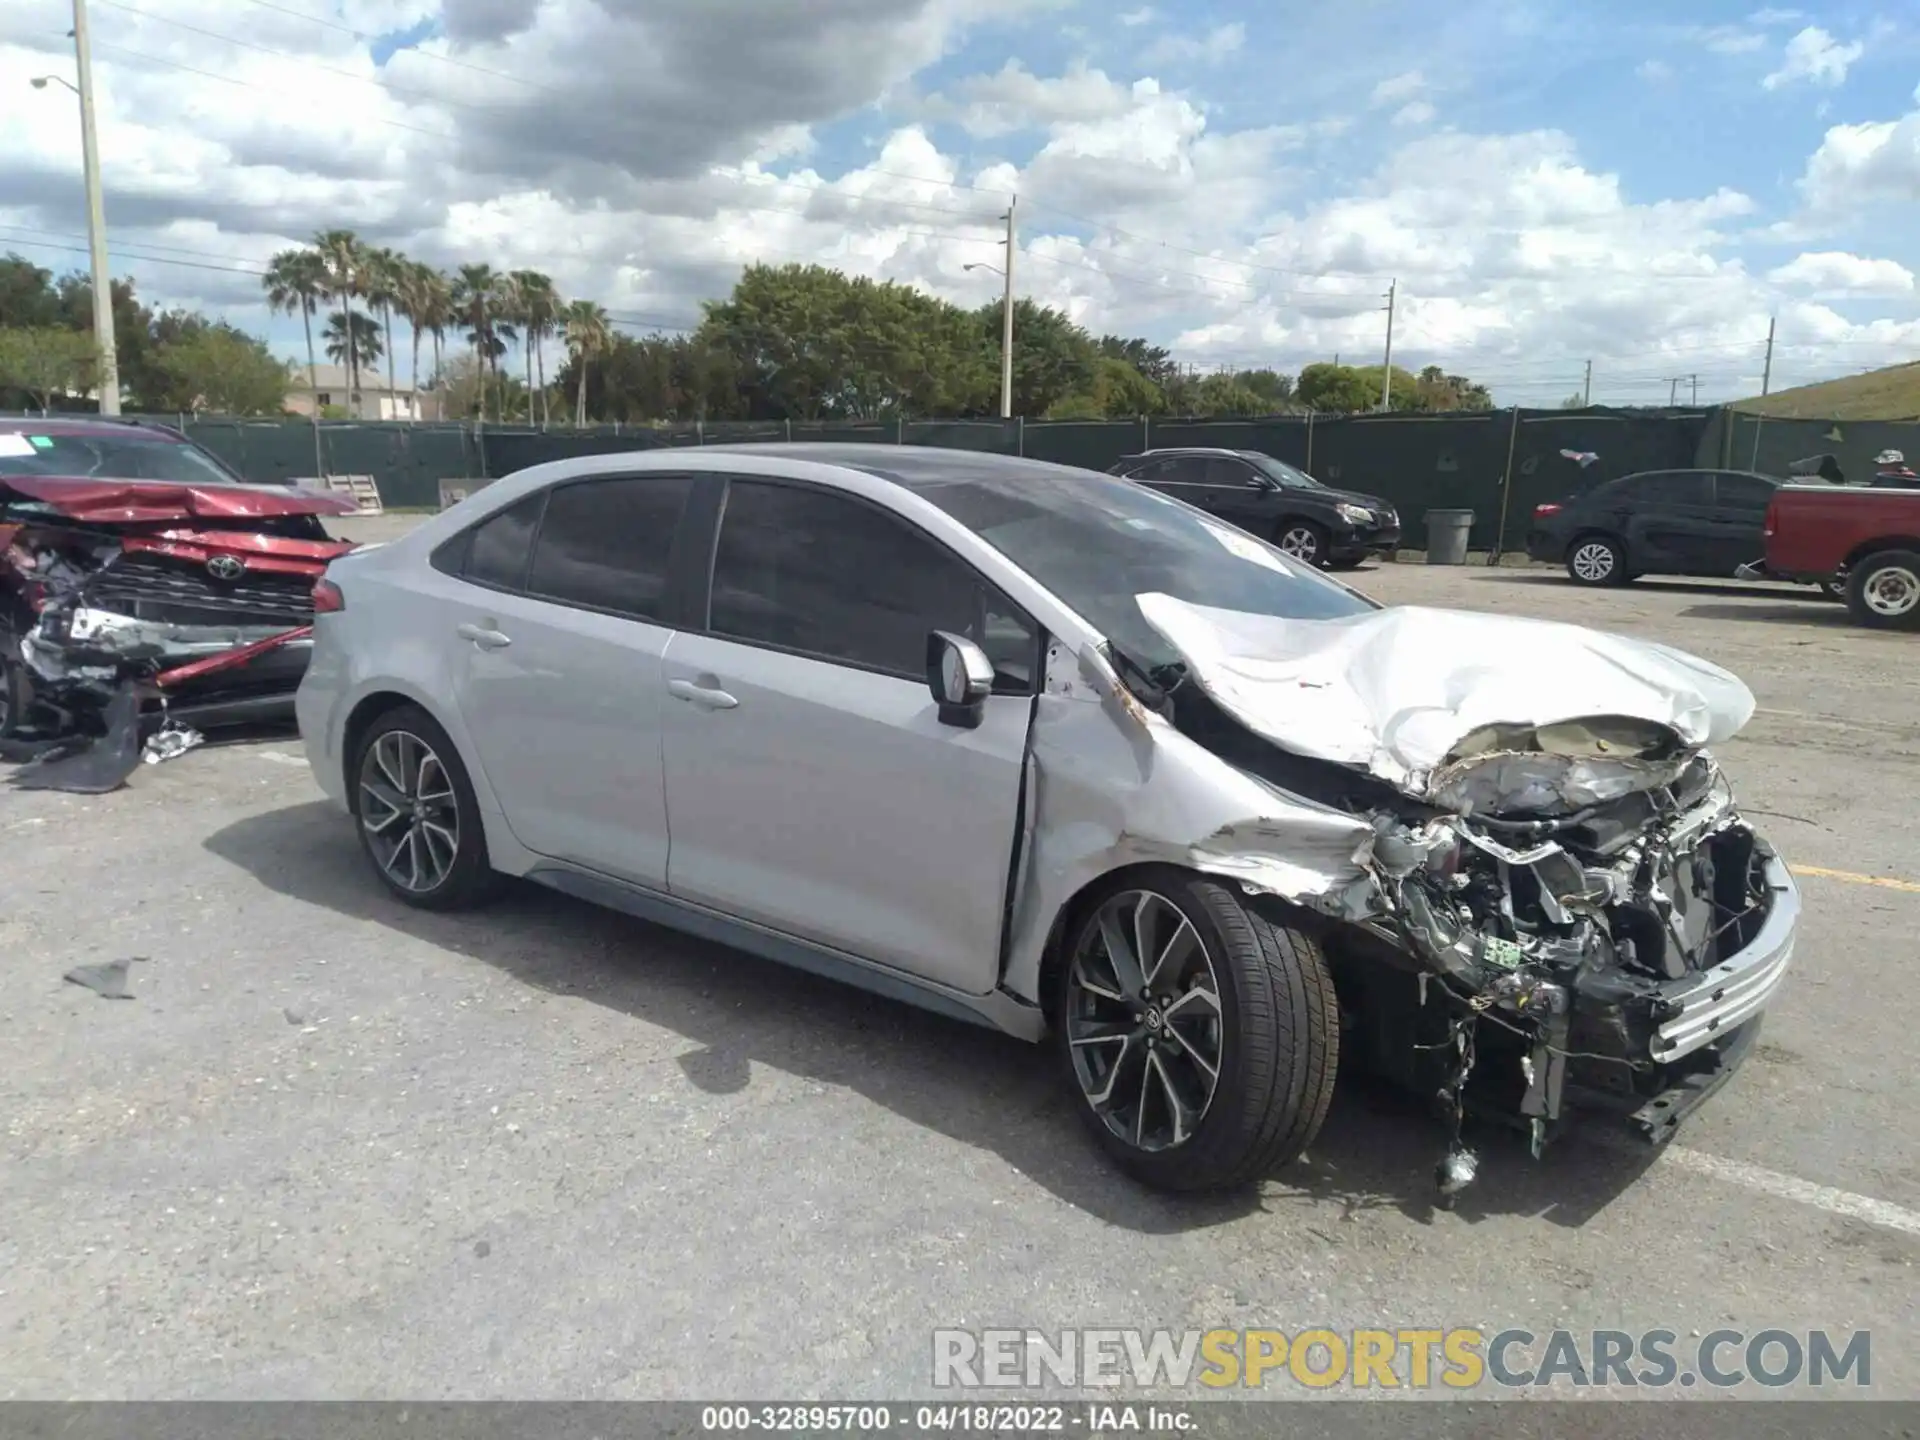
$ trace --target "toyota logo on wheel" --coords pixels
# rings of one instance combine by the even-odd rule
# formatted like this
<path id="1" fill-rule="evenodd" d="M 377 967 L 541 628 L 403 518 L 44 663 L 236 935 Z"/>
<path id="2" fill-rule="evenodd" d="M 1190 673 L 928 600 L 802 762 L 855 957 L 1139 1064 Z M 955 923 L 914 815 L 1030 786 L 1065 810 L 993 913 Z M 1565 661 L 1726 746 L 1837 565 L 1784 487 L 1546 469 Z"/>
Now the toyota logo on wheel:
<path id="1" fill-rule="evenodd" d="M 245 564 L 241 559 L 227 555 L 217 555 L 208 560 L 206 567 L 211 577 L 223 581 L 231 581 L 239 579 L 245 572 Z"/>

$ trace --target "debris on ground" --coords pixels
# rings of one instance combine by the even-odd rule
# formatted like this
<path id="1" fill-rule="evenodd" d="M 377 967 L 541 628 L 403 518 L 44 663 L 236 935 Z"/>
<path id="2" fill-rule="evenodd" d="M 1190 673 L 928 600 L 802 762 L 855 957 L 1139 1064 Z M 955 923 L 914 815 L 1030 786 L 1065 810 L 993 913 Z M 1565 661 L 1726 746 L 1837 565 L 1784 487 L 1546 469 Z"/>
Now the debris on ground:
<path id="1" fill-rule="evenodd" d="M 88 988 L 101 998 L 131 1000 L 135 997 L 127 984 L 131 960 L 144 960 L 145 956 L 102 963 L 78 966 L 65 973 L 64 980 Z"/>

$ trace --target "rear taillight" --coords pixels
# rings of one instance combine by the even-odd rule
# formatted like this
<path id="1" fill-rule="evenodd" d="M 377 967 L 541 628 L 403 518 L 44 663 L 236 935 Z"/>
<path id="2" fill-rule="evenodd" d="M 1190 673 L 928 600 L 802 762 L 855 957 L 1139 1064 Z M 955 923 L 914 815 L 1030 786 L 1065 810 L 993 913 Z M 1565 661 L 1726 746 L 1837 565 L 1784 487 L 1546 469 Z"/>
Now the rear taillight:
<path id="1" fill-rule="evenodd" d="M 345 606 L 344 596 L 336 584 L 323 577 L 312 586 L 313 609 L 315 614 L 337 613 L 344 610 Z"/>
<path id="2" fill-rule="evenodd" d="M 1535 518 L 1543 518 L 1559 512 L 1562 507 L 1559 503 L 1547 502 L 1536 505 L 1534 512 Z"/>

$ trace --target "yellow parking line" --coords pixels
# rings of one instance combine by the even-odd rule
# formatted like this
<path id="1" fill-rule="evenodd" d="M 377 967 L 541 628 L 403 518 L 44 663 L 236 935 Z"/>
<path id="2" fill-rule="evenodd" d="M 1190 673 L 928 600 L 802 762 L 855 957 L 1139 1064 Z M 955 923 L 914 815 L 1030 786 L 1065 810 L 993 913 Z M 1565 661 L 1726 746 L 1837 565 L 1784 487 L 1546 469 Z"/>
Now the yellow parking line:
<path id="1" fill-rule="evenodd" d="M 1848 883 L 1887 888 L 1908 893 L 1920 894 L 1920 882 L 1895 878 L 1875 876 L 1811 866 L 1793 865 L 1789 867 L 1794 874 L 1823 878 Z"/>

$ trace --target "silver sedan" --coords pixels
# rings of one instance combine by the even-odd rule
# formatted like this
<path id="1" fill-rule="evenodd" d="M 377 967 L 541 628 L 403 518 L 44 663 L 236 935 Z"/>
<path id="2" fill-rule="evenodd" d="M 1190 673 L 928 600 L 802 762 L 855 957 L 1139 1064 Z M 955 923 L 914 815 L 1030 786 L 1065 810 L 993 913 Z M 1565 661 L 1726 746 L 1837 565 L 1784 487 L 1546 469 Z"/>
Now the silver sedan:
<path id="1" fill-rule="evenodd" d="M 1091 1134 L 1123 1168 L 1147 1183 L 1183 1191 L 1247 1184 L 1305 1149 L 1324 1122 L 1341 1056 L 1438 1096 L 1446 1134 L 1435 1176 L 1443 1204 L 1474 1176 L 1463 1123 L 1478 1108 L 1518 1120 L 1540 1146 L 1575 1107 L 1607 1111 L 1657 1143 L 1741 1061 L 1790 959 L 1799 902 L 1784 864 L 1741 817 L 1709 750 L 1752 715 L 1753 696 L 1727 672 L 1672 649 L 1544 621 L 1384 607 L 1203 511 L 1120 478 L 1006 457 L 915 447 L 807 445 L 660 451 L 557 462 L 504 478 L 388 545 L 338 559 L 316 589 L 314 654 L 297 703 L 317 782 L 351 815 L 377 880 L 406 904 L 443 910 L 479 904 L 513 876 L 1056 1047 Z"/>

